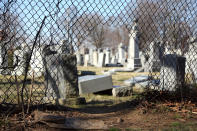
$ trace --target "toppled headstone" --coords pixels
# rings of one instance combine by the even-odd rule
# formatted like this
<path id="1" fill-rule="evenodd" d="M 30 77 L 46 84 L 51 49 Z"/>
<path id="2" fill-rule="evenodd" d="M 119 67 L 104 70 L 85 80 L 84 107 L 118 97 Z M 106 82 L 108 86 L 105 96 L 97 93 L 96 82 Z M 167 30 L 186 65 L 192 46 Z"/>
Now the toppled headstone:
<path id="1" fill-rule="evenodd" d="M 79 94 L 93 93 L 106 90 L 114 88 L 112 86 L 112 77 L 109 75 L 87 75 L 89 76 L 85 76 L 79 77 Z"/>
<path id="2" fill-rule="evenodd" d="M 130 79 L 124 81 L 124 84 L 130 86 L 132 86 L 136 84 L 137 83 L 147 81 L 150 79 L 150 76 L 136 76 L 138 77 L 134 77 Z"/>
<path id="3" fill-rule="evenodd" d="M 113 96 L 118 97 L 128 96 L 132 96 L 132 92 L 133 90 L 131 86 L 125 86 L 123 87 L 116 87 L 112 89 L 112 92 Z"/>

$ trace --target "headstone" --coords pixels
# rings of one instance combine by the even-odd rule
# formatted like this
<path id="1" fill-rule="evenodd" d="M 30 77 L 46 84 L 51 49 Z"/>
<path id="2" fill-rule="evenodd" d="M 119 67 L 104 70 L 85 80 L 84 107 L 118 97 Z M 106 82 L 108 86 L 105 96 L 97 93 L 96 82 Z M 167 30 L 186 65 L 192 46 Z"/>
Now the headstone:
<path id="1" fill-rule="evenodd" d="M 109 75 L 88 75 L 90 76 L 85 76 L 79 77 L 79 94 L 93 93 L 106 90 L 111 89 L 112 89 L 112 77 Z"/>
<path id="2" fill-rule="evenodd" d="M 82 54 L 81 54 L 78 52 L 76 52 L 77 64 L 79 66 L 83 65 L 83 58 Z"/>
<path id="3" fill-rule="evenodd" d="M 93 65 L 96 66 L 98 65 L 98 54 L 97 50 L 94 50 L 93 53 Z"/>
<path id="4" fill-rule="evenodd" d="M 63 98 L 61 99 L 76 97 L 78 96 L 78 77 L 76 63 L 76 56 L 71 54 L 60 54 L 55 51 L 51 51 L 50 48 L 46 47 L 43 50 L 43 62 L 45 71 L 44 73 L 44 77 L 45 79 L 44 84 L 46 88 L 46 95 L 49 100 L 52 98 L 56 99 Z"/>
<path id="5" fill-rule="evenodd" d="M 134 23 L 134 25 L 131 31 L 130 32 L 129 36 L 130 36 L 129 44 L 128 53 L 128 60 L 127 60 L 128 62 L 127 67 L 132 69 L 136 69 L 141 67 L 141 65 L 139 55 L 139 32 L 137 22 L 136 20 Z"/>
<path id="6" fill-rule="evenodd" d="M 180 56 L 173 54 L 168 54 L 163 57 L 161 69 L 160 74 L 160 89 L 162 90 L 175 91 L 178 87 L 182 87 L 184 83 L 185 79 L 185 61 L 186 61 L 185 57 Z"/>
<path id="7" fill-rule="evenodd" d="M 124 64 L 125 62 L 125 53 L 124 46 L 121 42 L 118 47 L 118 63 Z"/>
<path id="8" fill-rule="evenodd" d="M 148 72 L 159 72 L 161 67 L 159 56 L 160 54 L 159 50 L 160 46 L 158 42 L 151 42 L 149 46 L 149 58 L 146 64 L 146 66 L 145 71 Z"/>
<path id="9" fill-rule="evenodd" d="M 12 71 L 12 75 L 16 75 L 18 76 L 23 75 L 25 74 L 25 70 L 27 58 L 29 54 L 29 50 L 30 52 L 28 45 L 26 43 L 22 43 L 21 45 L 21 49 L 17 50 L 14 51 L 14 60 L 13 62 L 14 66 L 14 70 Z"/>
<path id="10" fill-rule="evenodd" d="M 110 64 L 110 49 L 107 49 L 105 52 L 106 55 L 105 60 L 105 65 L 108 64 Z"/>
<path id="11" fill-rule="evenodd" d="M 89 63 L 92 67 L 93 63 L 93 49 L 90 48 L 89 51 Z"/>
<path id="12" fill-rule="evenodd" d="M 42 47 L 36 47 L 33 52 L 32 55 L 30 62 L 30 68 L 29 75 L 32 76 L 33 76 L 33 72 L 34 74 L 35 77 L 39 77 L 43 75 L 44 68 L 42 58 L 42 54 L 41 50 L 42 52 Z"/>
<path id="13" fill-rule="evenodd" d="M 84 66 L 86 66 L 86 68 L 89 64 L 90 57 L 89 54 L 85 54 L 84 57 Z"/>
<path id="14" fill-rule="evenodd" d="M 97 67 L 104 67 L 105 65 L 105 53 L 101 52 L 99 54 L 99 58 Z"/>
<path id="15" fill-rule="evenodd" d="M 145 67 L 146 59 L 145 55 L 142 51 L 140 54 L 140 58 L 142 66 L 143 67 Z"/>
<path id="16" fill-rule="evenodd" d="M 116 56 L 112 56 L 111 60 L 111 64 L 117 64 L 118 62 L 118 58 L 117 60 Z"/>

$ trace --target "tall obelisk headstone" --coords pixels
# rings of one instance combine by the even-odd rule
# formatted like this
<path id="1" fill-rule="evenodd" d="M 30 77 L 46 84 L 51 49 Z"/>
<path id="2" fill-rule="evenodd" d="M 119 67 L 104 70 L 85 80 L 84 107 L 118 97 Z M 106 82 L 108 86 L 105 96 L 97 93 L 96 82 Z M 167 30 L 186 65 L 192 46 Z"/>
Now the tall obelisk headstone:
<path id="1" fill-rule="evenodd" d="M 137 22 L 139 21 L 135 20 L 134 23 L 134 24 L 131 30 L 129 35 L 130 39 L 129 41 L 128 56 L 128 62 L 127 67 L 131 69 L 136 69 L 141 67 L 141 64 L 139 56 L 139 33 L 138 26 Z"/>

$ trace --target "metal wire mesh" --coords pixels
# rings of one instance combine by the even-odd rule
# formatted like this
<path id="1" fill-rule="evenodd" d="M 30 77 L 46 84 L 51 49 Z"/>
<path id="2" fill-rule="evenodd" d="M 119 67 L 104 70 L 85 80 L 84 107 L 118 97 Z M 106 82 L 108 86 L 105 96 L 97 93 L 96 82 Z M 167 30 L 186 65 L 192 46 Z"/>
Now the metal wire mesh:
<path id="1" fill-rule="evenodd" d="M 1 46 L 0 50 L 1 54 L 0 62 L 1 64 L 0 87 L 0 99 L 1 103 L 20 103 L 22 94 L 26 102 L 30 101 L 35 104 L 42 103 L 43 99 L 46 94 L 46 89 L 44 85 L 44 76 L 43 49 L 46 45 L 50 45 L 51 50 L 66 54 L 71 54 L 75 53 L 82 48 L 93 48 L 97 49 L 101 48 L 105 49 L 110 48 L 112 54 L 116 54 L 119 43 L 123 43 L 126 53 L 125 57 L 127 65 L 128 64 L 129 40 L 133 34 L 129 35 L 133 30 L 136 21 L 137 23 L 137 30 L 139 34 L 138 38 L 140 57 L 143 70 L 151 76 L 156 83 L 152 84 L 152 88 L 156 88 L 164 90 L 178 86 L 192 85 L 195 86 L 197 74 L 196 65 L 196 38 L 197 4 L 196 0 L 141 0 L 137 1 L 133 0 L 101 0 L 97 1 L 81 0 L 70 0 L 66 1 L 60 0 L 55 1 L 49 0 L 34 0 L 0 0 L 0 40 Z M 186 58 L 186 64 L 180 64 L 185 62 L 178 59 L 182 56 Z M 181 75 L 185 78 L 178 77 Z M 170 54 L 173 56 L 165 56 Z M 161 83 L 158 85 L 158 80 Z M 21 90 L 25 87 L 23 92 Z"/>

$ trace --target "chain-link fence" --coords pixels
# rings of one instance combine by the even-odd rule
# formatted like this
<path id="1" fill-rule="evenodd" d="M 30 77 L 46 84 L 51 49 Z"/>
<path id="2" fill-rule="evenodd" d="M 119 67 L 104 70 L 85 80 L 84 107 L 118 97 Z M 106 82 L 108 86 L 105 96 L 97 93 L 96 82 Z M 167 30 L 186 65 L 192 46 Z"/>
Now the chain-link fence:
<path id="1" fill-rule="evenodd" d="M 181 87 L 181 90 L 187 88 L 196 89 L 197 70 L 196 49 L 197 40 L 196 38 L 197 4 L 196 0 L 141 0 L 137 1 L 133 0 L 99 0 L 95 1 L 81 0 L 67 0 L 69 1 L 58 0 L 54 1 L 50 0 L 37 0 L 33 1 L 29 0 L 1 0 L 0 3 L 0 60 L 0 72 L 0 102 L 14 104 L 21 103 L 31 103 L 36 104 L 43 103 L 46 98 L 53 99 L 57 97 L 65 98 L 68 96 L 75 96 L 78 94 L 77 83 L 77 71 L 76 66 L 84 64 L 94 66 L 99 65 L 99 58 L 94 56 L 96 51 L 97 53 L 103 52 L 105 55 L 105 65 L 112 66 L 122 65 L 126 68 L 134 71 L 149 72 L 149 87 L 152 89 L 173 91 Z M 69 89 L 64 89 L 65 86 L 69 86 Z M 87 62 L 86 55 L 89 57 Z"/>

